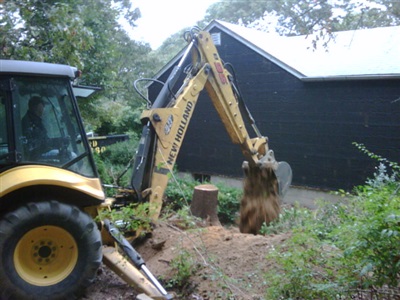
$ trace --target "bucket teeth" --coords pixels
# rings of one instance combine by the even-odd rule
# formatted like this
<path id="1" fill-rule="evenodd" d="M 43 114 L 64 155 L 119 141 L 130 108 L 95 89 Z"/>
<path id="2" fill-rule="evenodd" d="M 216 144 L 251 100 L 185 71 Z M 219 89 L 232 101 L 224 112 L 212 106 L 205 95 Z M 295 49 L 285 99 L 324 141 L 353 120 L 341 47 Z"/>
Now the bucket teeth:
<path id="1" fill-rule="evenodd" d="M 265 156 L 262 157 L 257 163 L 257 165 L 258 167 L 263 169 L 264 168 L 276 170 L 278 166 L 278 162 L 275 159 L 274 153 L 273 150 L 268 150 Z"/>

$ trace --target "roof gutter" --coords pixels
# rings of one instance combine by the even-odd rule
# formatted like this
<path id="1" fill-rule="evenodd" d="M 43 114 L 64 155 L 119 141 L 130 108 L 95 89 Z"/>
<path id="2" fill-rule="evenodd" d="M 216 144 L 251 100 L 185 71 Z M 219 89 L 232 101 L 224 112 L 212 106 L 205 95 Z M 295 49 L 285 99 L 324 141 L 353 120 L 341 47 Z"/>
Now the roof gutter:
<path id="1" fill-rule="evenodd" d="M 305 76 L 301 78 L 300 79 L 305 82 L 312 82 L 333 81 L 339 81 L 360 80 L 381 80 L 400 79 L 400 74 L 362 74 L 358 75 L 349 75 L 327 76 Z"/>

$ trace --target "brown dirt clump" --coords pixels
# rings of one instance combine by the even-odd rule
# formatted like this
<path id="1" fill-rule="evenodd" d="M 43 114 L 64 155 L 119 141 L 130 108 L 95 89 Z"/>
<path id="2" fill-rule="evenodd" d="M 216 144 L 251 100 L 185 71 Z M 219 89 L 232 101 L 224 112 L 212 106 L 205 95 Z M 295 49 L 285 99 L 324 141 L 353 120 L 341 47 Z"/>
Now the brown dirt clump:
<path id="1" fill-rule="evenodd" d="M 244 168 L 246 175 L 244 182 L 244 191 L 240 206 L 240 221 L 239 228 L 242 233 L 248 233 L 257 234 L 264 223 L 268 224 L 277 218 L 280 212 L 280 201 L 278 193 L 278 183 L 272 169 L 253 167 Z"/>
<path id="2" fill-rule="evenodd" d="M 169 222 L 159 222 L 153 232 L 152 236 L 140 245 L 136 246 L 137 251 L 143 256 L 147 266 L 156 277 L 165 285 L 174 277 L 176 270 L 170 265 L 178 257 L 185 255 L 183 259 L 192 262 L 192 274 L 185 284 L 166 289 L 177 294 L 177 299 L 195 299 L 199 300 L 214 299 L 239 299 L 248 300 L 264 299 L 267 284 L 264 279 L 264 275 L 268 269 L 272 267 L 274 262 L 267 260 L 265 255 L 275 246 L 281 244 L 289 237 L 285 234 L 281 235 L 265 236 L 240 233 L 238 228 L 234 227 L 227 228 L 220 226 L 205 227 L 188 230 L 181 229 Z M 136 292 L 105 267 L 101 267 L 97 281 L 88 290 L 83 299 L 107 300 L 112 299 L 135 299 Z"/>

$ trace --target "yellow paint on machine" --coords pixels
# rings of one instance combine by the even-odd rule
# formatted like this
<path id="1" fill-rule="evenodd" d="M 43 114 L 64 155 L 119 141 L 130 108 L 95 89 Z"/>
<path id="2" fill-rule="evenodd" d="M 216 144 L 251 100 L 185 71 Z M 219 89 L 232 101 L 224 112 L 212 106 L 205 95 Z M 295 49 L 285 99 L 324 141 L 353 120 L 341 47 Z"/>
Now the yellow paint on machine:
<path id="1" fill-rule="evenodd" d="M 16 190 L 26 187 L 37 185 L 50 185 L 67 188 L 81 192 L 100 200 L 104 200 L 105 196 L 99 178 L 91 178 L 85 177 L 70 171 L 49 166 L 33 165 L 27 165 L 10 169 L 2 173 L 0 180 L 0 198 Z"/>

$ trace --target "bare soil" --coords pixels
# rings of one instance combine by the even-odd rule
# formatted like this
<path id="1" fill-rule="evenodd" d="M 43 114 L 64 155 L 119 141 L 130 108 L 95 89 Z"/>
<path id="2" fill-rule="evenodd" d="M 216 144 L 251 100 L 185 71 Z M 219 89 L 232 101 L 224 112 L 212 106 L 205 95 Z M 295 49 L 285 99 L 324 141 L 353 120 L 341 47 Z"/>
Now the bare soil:
<path id="1" fill-rule="evenodd" d="M 272 266 L 273 262 L 266 259 L 267 253 L 275 246 L 281 244 L 288 238 L 288 234 L 265 236 L 240 233 L 237 227 L 225 227 L 219 226 L 199 227 L 195 229 L 182 229 L 176 222 L 161 222 L 156 225 L 151 237 L 145 240 L 141 245 L 135 246 L 136 250 L 143 256 L 147 266 L 166 288 L 168 292 L 173 292 L 177 295 L 175 299 L 194 299 L 198 300 L 219 299 L 238 299 L 249 300 L 264 299 L 266 287 L 264 276 L 266 270 Z M 123 299 L 135 299 L 138 291 L 136 291 L 121 280 L 117 276 L 104 266 L 99 269 L 98 276 L 94 284 L 89 287 L 86 294 L 82 299 L 94 300 Z M 191 270 L 193 274 L 180 286 L 167 286 L 176 274 L 176 270 L 171 263 L 180 257 L 185 262 L 192 262 Z"/>

